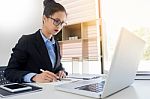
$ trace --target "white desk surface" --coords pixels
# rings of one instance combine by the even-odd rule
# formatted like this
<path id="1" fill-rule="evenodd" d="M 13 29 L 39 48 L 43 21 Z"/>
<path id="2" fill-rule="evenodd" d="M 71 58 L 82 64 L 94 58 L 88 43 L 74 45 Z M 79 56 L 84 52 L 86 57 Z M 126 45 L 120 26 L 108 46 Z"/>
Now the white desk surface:
<path id="1" fill-rule="evenodd" d="M 93 98 L 82 96 L 74 94 L 58 91 L 54 89 L 54 85 L 56 85 L 64 82 L 54 82 L 54 83 L 38 84 L 34 84 L 42 87 L 43 87 L 43 90 L 38 92 L 25 94 L 14 96 L 7 98 L 3 98 L 6 99 L 93 99 Z M 105 99 L 149 99 L 150 97 L 150 80 L 136 80 L 131 86 L 111 96 Z"/>

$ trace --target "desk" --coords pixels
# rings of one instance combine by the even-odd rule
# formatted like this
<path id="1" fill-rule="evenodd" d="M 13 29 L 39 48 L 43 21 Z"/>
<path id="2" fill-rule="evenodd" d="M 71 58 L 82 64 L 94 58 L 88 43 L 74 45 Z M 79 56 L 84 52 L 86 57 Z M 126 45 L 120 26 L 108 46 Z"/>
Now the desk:
<path id="1" fill-rule="evenodd" d="M 7 99 L 94 99 L 92 98 L 87 97 L 74 94 L 58 91 L 54 89 L 54 86 L 61 83 L 65 83 L 63 82 L 54 82 L 54 83 L 38 84 L 34 84 L 39 86 L 42 87 L 43 87 L 43 91 L 32 93 L 26 94 L 15 96 L 10 97 L 8 98 L 4 98 Z M 146 99 L 150 98 L 150 80 L 136 80 L 131 86 L 111 96 L 105 99 Z"/>

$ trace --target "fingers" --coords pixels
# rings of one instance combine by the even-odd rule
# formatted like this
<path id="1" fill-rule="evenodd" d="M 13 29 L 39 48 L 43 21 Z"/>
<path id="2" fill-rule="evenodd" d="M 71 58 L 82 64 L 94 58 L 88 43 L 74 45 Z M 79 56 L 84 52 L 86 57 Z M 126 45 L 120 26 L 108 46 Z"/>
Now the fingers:
<path id="1" fill-rule="evenodd" d="M 61 71 L 59 71 L 59 78 L 63 78 L 63 72 Z"/>
<path id="2" fill-rule="evenodd" d="M 33 81 L 42 83 L 46 83 L 50 82 L 57 81 L 58 75 L 57 77 L 54 73 L 47 71 L 42 72 L 41 74 L 37 74 L 34 78 L 33 76 Z"/>
<path id="3" fill-rule="evenodd" d="M 57 73 L 57 75 L 49 71 L 42 71 L 42 73 L 41 74 L 38 74 L 34 77 L 35 78 L 34 81 L 36 81 L 36 82 L 47 83 L 49 82 L 57 81 L 57 79 L 66 77 L 66 75 L 64 71 L 60 71 Z M 59 75 L 57 76 L 57 75 Z"/>
<path id="4" fill-rule="evenodd" d="M 40 83 L 45 83 L 50 82 L 50 79 L 47 79 L 46 75 L 43 73 L 39 74 L 37 74 L 31 79 L 34 81 Z"/>
<path id="5" fill-rule="evenodd" d="M 50 81 L 45 79 L 46 80 L 44 80 L 40 83 L 49 83 Z"/>
<path id="6" fill-rule="evenodd" d="M 58 80 L 54 77 L 54 76 L 49 74 L 45 72 L 43 74 L 43 79 L 48 80 L 50 81 L 48 82 L 56 81 Z"/>
<path id="7" fill-rule="evenodd" d="M 65 75 L 64 71 L 59 71 L 59 75 L 58 73 L 60 79 L 61 78 L 62 78 L 66 77 L 66 73 Z"/>
<path id="8" fill-rule="evenodd" d="M 55 74 L 49 71 L 43 71 L 50 75 L 56 79 L 59 77 Z"/>
<path id="9" fill-rule="evenodd" d="M 51 81 L 49 82 L 57 81 L 57 77 L 58 78 L 55 74 L 48 71 L 45 71 L 44 73 L 43 71 L 44 79 Z"/>

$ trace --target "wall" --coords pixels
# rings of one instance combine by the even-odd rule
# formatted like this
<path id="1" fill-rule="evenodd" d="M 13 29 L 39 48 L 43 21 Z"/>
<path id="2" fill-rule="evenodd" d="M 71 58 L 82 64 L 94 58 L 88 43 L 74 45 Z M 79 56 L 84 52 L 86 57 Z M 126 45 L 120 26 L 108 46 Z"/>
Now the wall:
<path id="1" fill-rule="evenodd" d="M 12 52 L 12 48 L 14 47 L 18 40 L 21 36 L 21 35 L 26 34 L 34 33 L 36 31 L 40 28 L 41 28 L 43 8 L 43 0 L 0 0 L 0 65 L 7 65 L 9 59 Z"/>

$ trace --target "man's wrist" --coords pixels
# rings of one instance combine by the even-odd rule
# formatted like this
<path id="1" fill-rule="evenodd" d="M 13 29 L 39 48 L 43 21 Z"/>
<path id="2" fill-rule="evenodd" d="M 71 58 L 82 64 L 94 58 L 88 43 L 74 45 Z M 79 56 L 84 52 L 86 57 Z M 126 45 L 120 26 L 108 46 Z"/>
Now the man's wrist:
<path id="1" fill-rule="evenodd" d="M 38 74 L 34 75 L 31 79 L 32 82 L 36 82 L 36 78 L 35 80 L 36 77 L 34 77 Z"/>
<path id="2" fill-rule="evenodd" d="M 26 74 L 23 78 L 24 82 L 26 82 L 31 83 L 31 81 L 32 83 L 31 78 L 37 74 L 38 73 L 30 73 Z"/>

